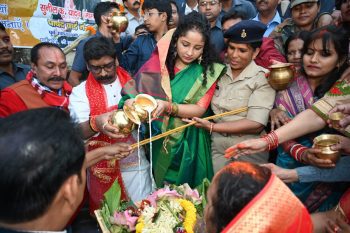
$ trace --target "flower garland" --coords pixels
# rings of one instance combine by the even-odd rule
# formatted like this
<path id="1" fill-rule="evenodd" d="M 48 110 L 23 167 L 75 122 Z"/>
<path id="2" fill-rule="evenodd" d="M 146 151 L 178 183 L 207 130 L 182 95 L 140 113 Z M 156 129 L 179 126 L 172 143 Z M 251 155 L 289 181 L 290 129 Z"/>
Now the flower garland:
<path id="1" fill-rule="evenodd" d="M 144 227 L 145 226 L 143 217 L 139 217 L 138 221 L 136 222 L 138 222 L 135 228 L 136 229 L 136 233 L 142 233 L 142 231 Z"/>
<path id="2" fill-rule="evenodd" d="M 185 199 L 180 199 L 179 202 L 182 207 L 186 212 L 185 218 L 184 221 L 183 226 L 186 231 L 186 233 L 191 233 L 195 232 L 193 231 L 196 221 L 196 209 L 193 203 Z"/>
<path id="3" fill-rule="evenodd" d="M 183 222 L 183 229 L 184 227 L 186 233 L 194 233 L 194 229 L 193 231 L 197 218 L 196 220 L 196 209 L 194 205 L 191 201 L 184 199 L 178 199 L 177 201 L 184 210 L 186 212 L 185 214 L 185 218 Z M 145 226 L 144 218 L 141 215 L 138 220 L 135 229 L 136 229 L 136 233 L 141 233 Z"/>

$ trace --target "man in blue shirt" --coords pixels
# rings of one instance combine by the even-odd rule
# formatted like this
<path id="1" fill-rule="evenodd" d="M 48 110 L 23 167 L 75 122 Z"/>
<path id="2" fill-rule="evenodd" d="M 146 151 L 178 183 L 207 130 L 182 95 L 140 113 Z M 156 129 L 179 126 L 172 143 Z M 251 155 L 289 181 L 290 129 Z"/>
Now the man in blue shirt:
<path id="1" fill-rule="evenodd" d="M 30 66 L 21 64 L 17 64 L 13 62 L 14 54 L 13 46 L 8 35 L 4 26 L 1 22 L 0 24 L 0 90 L 1 90 L 21 80 L 25 79 L 27 73 L 30 69 Z"/>
<path id="2" fill-rule="evenodd" d="M 203 14 L 206 17 L 210 24 L 210 39 L 212 46 L 214 46 L 216 52 L 219 54 L 223 51 L 225 47 L 223 33 L 222 34 L 221 23 L 221 19 L 219 16 L 222 9 L 222 5 L 220 1 L 221 0 L 199 0 L 198 2 L 198 6 L 199 12 Z"/>
<path id="3" fill-rule="evenodd" d="M 130 73 L 134 75 L 141 67 L 150 57 L 152 53 L 155 48 L 157 43 L 168 30 L 168 24 L 171 18 L 172 10 L 169 0 L 146 0 L 143 5 L 142 8 L 144 12 L 144 23 L 148 29 L 150 33 L 146 35 L 138 36 L 135 40 L 123 54 L 121 50 L 117 51 L 117 55 L 120 65 Z"/>
<path id="4" fill-rule="evenodd" d="M 87 73 L 87 69 L 83 55 L 83 49 L 86 42 L 92 38 L 98 36 L 103 36 L 109 38 L 115 42 L 120 42 L 116 45 L 116 49 L 121 50 L 125 50 L 132 41 L 131 36 L 123 37 L 120 40 L 119 35 L 115 39 L 111 26 L 110 28 L 109 19 L 110 13 L 117 12 L 119 11 L 119 7 L 117 3 L 111 2 L 101 2 L 96 5 L 94 11 L 94 15 L 95 21 L 98 27 L 96 34 L 80 41 L 80 42 L 77 48 L 71 71 L 69 77 L 68 81 L 73 87 L 79 84 L 84 72 Z"/>
<path id="5" fill-rule="evenodd" d="M 256 16 L 256 10 L 254 6 L 251 2 L 244 0 L 221 0 L 222 6 L 222 10 L 220 14 L 220 18 L 226 13 L 230 10 L 233 9 L 237 12 L 239 12 L 243 14 L 244 15 L 244 19 L 250 19 Z"/>
<path id="6" fill-rule="evenodd" d="M 257 0 L 256 3 L 258 13 L 253 19 L 253 20 L 262 22 L 263 23 L 267 26 L 267 28 L 264 34 L 264 37 L 268 37 L 270 33 L 274 30 L 275 27 L 281 23 L 281 18 L 277 10 L 277 6 L 278 6 L 280 0 Z"/>

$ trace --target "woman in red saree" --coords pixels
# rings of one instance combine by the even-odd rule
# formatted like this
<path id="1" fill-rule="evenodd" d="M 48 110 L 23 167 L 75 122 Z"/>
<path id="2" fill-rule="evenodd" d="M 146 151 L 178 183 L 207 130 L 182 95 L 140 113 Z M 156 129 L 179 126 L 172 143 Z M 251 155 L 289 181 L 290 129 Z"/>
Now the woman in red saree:
<path id="1" fill-rule="evenodd" d="M 313 229 L 311 218 L 307 210 L 299 200 L 280 179 L 274 175 L 267 169 L 251 163 L 237 161 L 227 165 L 215 175 L 207 193 L 208 201 L 205 212 L 205 220 L 208 233 L 221 232 L 228 233 L 239 232 L 262 233 L 311 233 Z"/>

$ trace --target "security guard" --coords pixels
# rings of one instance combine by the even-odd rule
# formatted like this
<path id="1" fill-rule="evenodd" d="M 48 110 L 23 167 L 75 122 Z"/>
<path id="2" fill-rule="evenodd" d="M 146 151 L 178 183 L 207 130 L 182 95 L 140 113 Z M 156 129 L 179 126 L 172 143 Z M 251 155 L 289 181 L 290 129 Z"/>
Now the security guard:
<path id="1" fill-rule="evenodd" d="M 275 98 L 275 92 L 268 83 L 265 74 L 269 71 L 253 62 L 259 52 L 266 26 L 260 22 L 251 20 L 244 20 L 236 24 L 226 31 L 224 37 L 228 39 L 227 50 L 227 55 L 228 61 L 226 74 L 218 81 L 211 105 L 213 112 L 218 114 L 243 107 L 248 107 L 248 111 L 235 115 L 228 116 L 217 119 L 213 122 L 206 121 L 198 118 L 193 118 L 198 122 L 196 126 L 209 130 L 212 135 L 212 152 L 214 168 L 214 173 L 225 165 L 227 161 L 224 157 L 224 151 L 232 145 L 248 139 L 259 138 L 268 121 L 270 109 L 272 109 Z M 258 154 L 246 156 L 242 156 L 238 159 L 255 163 L 266 163 L 268 160 L 268 152 L 263 152 Z"/>

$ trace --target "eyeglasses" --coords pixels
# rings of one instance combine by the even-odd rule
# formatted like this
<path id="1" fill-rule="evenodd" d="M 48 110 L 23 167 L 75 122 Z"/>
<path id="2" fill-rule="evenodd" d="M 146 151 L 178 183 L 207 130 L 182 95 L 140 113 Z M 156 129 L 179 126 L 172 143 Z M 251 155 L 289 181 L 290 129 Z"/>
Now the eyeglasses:
<path id="1" fill-rule="evenodd" d="M 158 15 L 163 13 L 165 12 L 145 12 L 144 14 L 144 18 L 148 18 L 152 16 L 153 15 L 158 14 Z"/>
<path id="2" fill-rule="evenodd" d="M 203 1 L 199 2 L 199 6 L 204 7 L 208 6 L 208 4 L 211 6 L 213 6 L 219 3 L 219 1 L 213 0 L 211 1 Z"/>
<path id="3" fill-rule="evenodd" d="M 88 66 L 91 72 L 96 73 L 94 74 L 98 74 L 102 72 L 102 68 L 103 69 L 107 72 L 111 72 L 114 69 L 115 65 L 115 61 L 113 61 L 105 65 L 101 66 L 97 66 L 91 65 L 89 64 Z"/>

